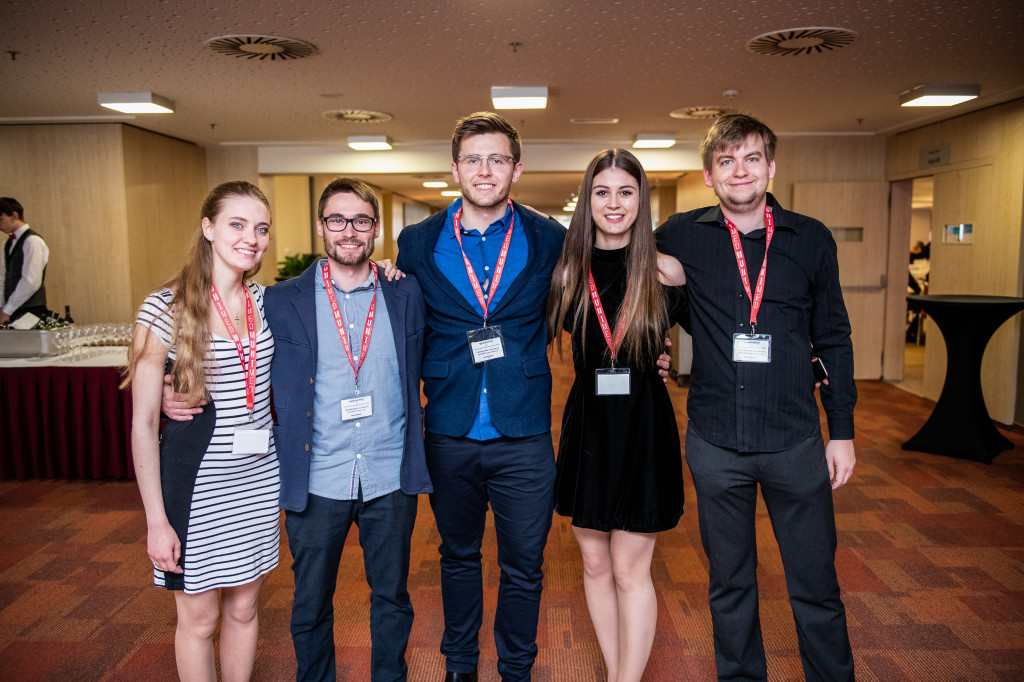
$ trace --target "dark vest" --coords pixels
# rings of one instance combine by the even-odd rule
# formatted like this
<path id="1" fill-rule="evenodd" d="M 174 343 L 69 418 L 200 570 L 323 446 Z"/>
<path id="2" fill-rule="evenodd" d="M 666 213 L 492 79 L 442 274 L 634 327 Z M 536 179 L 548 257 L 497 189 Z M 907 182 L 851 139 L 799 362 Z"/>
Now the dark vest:
<path id="1" fill-rule="evenodd" d="M 4 285 L 4 301 L 8 300 L 14 291 L 22 277 L 22 273 L 24 265 L 24 255 L 23 248 L 26 238 L 33 235 L 41 236 L 29 228 L 16 242 L 11 252 L 7 253 L 7 242 L 4 243 L 5 270 Z M 21 307 L 12 313 L 11 318 L 15 319 L 26 312 L 37 314 L 47 312 L 45 286 L 45 267 L 44 265 L 43 281 L 38 290 L 31 295 L 28 300 L 23 303 Z"/>

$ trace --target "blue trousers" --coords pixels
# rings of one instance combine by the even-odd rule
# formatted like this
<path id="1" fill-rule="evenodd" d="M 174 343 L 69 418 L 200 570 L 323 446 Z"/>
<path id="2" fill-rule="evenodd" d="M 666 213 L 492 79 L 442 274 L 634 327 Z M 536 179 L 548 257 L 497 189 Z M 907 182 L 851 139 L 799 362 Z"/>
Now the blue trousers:
<path id="1" fill-rule="evenodd" d="M 488 505 L 494 516 L 500 577 L 494 632 L 499 672 L 503 680 L 529 680 L 537 653 L 536 638 L 543 574 L 543 552 L 552 521 L 555 466 L 550 432 L 538 436 L 477 441 L 427 433 L 425 441 L 428 467 L 435 490 L 430 499 L 441 541 L 441 580 L 445 629 L 441 646 L 449 672 L 468 672 L 476 670 L 479 656 L 479 631 L 482 624 L 483 600 L 481 548 Z"/>
<path id="2" fill-rule="evenodd" d="M 417 497 L 397 491 L 369 501 L 355 500 L 340 501 L 309 494 L 307 508 L 303 512 L 286 511 L 286 527 L 295 581 L 291 631 L 298 664 L 297 681 L 331 681 L 336 680 L 333 601 L 342 552 L 348 531 L 354 522 L 359 529 L 359 540 L 364 556 L 365 574 L 370 587 L 371 675 L 372 682 L 392 682 L 408 678 L 405 654 L 413 620 L 413 611 L 407 587 L 410 558 L 410 543 L 417 510 Z"/>
<path id="3" fill-rule="evenodd" d="M 686 458 L 695 485 L 701 541 L 709 562 L 709 600 L 712 617 L 717 671 L 720 680 L 766 680 L 767 666 L 759 619 L 755 519 L 757 487 L 761 490 L 781 554 L 805 677 L 809 681 L 852 681 L 855 675 L 845 613 L 834 564 L 837 542 L 832 493 L 822 439 L 817 433 L 790 450 L 768 453 L 741 453 L 712 445 L 690 428 L 686 437 Z"/>

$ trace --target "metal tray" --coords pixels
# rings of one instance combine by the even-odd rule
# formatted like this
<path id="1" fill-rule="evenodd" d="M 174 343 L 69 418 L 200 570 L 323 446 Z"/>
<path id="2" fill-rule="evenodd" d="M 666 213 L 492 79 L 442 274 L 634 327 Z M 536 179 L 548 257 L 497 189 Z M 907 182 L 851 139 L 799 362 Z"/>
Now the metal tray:
<path id="1" fill-rule="evenodd" d="M 0 330 L 0 357 L 10 358 L 52 356 L 57 354 L 56 345 L 56 334 L 58 330 L 6 330 Z"/>

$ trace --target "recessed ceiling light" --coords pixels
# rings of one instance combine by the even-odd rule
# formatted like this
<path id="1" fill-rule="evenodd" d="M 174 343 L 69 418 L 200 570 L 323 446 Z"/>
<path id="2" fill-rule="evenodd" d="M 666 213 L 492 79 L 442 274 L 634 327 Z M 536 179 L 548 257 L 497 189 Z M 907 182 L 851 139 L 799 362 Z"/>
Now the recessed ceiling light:
<path id="1" fill-rule="evenodd" d="M 163 113 L 174 113 L 174 102 L 168 99 L 149 92 L 138 92 L 134 93 L 98 93 L 98 103 L 104 107 L 128 114 Z"/>
<path id="2" fill-rule="evenodd" d="M 385 136 L 349 136 L 347 141 L 350 148 L 361 151 L 388 150 L 392 149 L 389 139 Z"/>
<path id="3" fill-rule="evenodd" d="M 634 142 L 632 148 L 668 148 L 676 145 L 676 140 L 674 136 L 669 134 L 637 134 Z"/>
<path id="4" fill-rule="evenodd" d="M 980 87 L 976 85 L 957 85 L 945 86 L 924 84 L 902 93 L 899 97 L 900 105 L 904 107 L 933 106 L 950 106 L 977 98 L 980 94 Z"/>
<path id="5" fill-rule="evenodd" d="M 440 196 L 449 197 L 457 197 L 462 195 L 461 191 L 455 190 L 450 190 L 446 191 L 442 191 Z"/>
<path id="6" fill-rule="evenodd" d="M 541 109 L 546 108 L 548 93 L 548 88 L 544 86 L 538 87 L 514 87 L 496 86 L 491 88 L 492 101 L 495 109 Z"/>
<path id="7" fill-rule="evenodd" d="M 619 122 L 619 118 L 570 118 L 570 124 L 587 125 L 616 124 Z"/>
<path id="8" fill-rule="evenodd" d="M 448 185 L 448 183 L 443 181 L 426 181 L 422 183 L 424 188 L 446 188 Z"/>

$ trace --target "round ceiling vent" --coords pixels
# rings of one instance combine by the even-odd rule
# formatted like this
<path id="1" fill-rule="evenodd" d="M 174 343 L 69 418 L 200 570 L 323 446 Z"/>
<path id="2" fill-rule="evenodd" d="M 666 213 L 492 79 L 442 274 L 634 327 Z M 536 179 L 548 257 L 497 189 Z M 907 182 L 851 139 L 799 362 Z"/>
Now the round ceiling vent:
<path id="1" fill-rule="evenodd" d="M 392 115 L 386 113 L 366 110 L 331 110 L 323 112 L 322 116 L 327 119 L 351 123 L 380 123 L 392 120 Z"/>
<path id="2" fill-rule="evenodd" d="M 215 38 L 207 41 L 207 45 L 216 52 L 224 55 L 249 59 L 266 60 L 278 60 L 282 61 L 305 58 L 316 53 L 317 49 L 313 44 L 300 40 L 280 37 L 260 35 L 228 35 Z"/>
<path id="3" fill-rule="evenodd" d="M 701 119 L 705 120 L 714 119 L 726 114 L 736 113 L 735 109 L 725 107 L 707 106 L 696 106 L 694 107 L 687 107 L 670 112 L 670 117 L 678 119 Z"/>
<path id="4" fill-rule="evenodd" d="M 755 37 L 747 42 L 746 48 L 749 52 L 766 55 L 794 55 L 813 54 L 836 50 L 850 45 L 856 38 L 856 33 L 843 28 L 813 27 L 805 27 L 772 32 Z"/>

